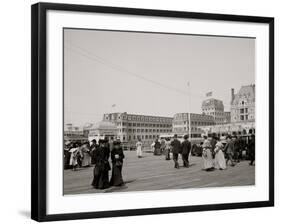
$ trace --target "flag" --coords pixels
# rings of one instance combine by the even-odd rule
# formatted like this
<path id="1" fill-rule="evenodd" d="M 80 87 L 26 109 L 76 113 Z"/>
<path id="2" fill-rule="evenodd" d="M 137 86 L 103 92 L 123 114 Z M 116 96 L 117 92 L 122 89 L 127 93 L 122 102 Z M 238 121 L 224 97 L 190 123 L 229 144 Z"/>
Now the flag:
<path id="1" fill-rule="evenodd" d="M 116 104 L 113 104 L 112 107 L 116 107 Z"/>
<path id="2" fill-rule="evenodd" d="M 207 93 L 206 92 L 206 97 L 211 97 L 212 95 L 212 91 Z"/>

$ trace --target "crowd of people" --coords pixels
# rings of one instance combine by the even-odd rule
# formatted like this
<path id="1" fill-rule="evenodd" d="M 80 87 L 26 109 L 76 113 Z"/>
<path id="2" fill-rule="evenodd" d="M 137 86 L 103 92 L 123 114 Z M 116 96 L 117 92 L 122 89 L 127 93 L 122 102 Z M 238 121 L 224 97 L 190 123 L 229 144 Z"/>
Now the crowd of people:
<path id="1" fill-rule="evenodd" d="M 81 143 L 77 142 L 72 142 L 66 145 L 64 156 L 65 168 L 69 168 L 76 172 L 78 167 L 85 167 L 94 166 L 93 173 L 93 179 L 91 184 L 94 188 L 99 189 L 105 189 L 111 186 L 120 186 L 124 185 L 124 182 L 122 176 L 123 159 L 125 158 L 121 144 L 120 140 L 118 140 L 111 142 L 106 138 L 105 139 L 101 139 L 97 142 L 95 139 L 91 141 L 91 144 L 88 142 Z M 109 180 L 109 171 L 112 170 L 112 174 Z M 111 160 L 111 165 L 109 161 L 109 160 Z"/>
<path id="2" fill-rule="evenodd" d="M 230 163 L 231 166 L 235 166 L 242 159 L 246 157 L 245 150 L 247 147 L 247 156 L 250 161 L 249 165 L 253 165 L 255 158 L 255 135 L 253 134 L 250 135 L 247 145 L 245 143 L 241 138 L 234 134 L 233 136 L 230 135 L 226 136 L 226 140 L 222 141 L 214 132 L 211 139 L 208 139 L 207 135 L 203 135 L 203 140 L 198 147 L 197 143 L 191 146 L 191 142 L 188 139 L 188 135 L 185 135 L 182 143 L 176 134 L 174 135 L 173 139 L 168 138 L 159 140 L 158 138 L 153 142 L 151 146 L 153 150 L 154 155 L 165 155 L 165 160 L 171 160 L 170 155 L 172 152 L 172 157 L 174 161 L 174 167 L 179 169 L 179 156 L 180 154 L 183 162 L 183 167 L 189 167 L 189 157 L 192 150 L 196 150 L 196 154 L 202 155 L 202 165 L 204 170 L 209 171 L 216 169 L 222 170 L 226 169 L 227 165 Z M 139 139 L 136 145 L 138 158 L 141 158 L 141 140 Z"/>
<path id="3" fill-rule="evenodd" d="M 94 166 L 93 173 L 93 179 L 91 185 L 97 189 L 104 189 L 113 186 L 120 186 L 124 185 L 122 174 L 123 161 L 125 157 L 120 140 L 110 141 L 106 138 L 105 139 L 101 139 L 97 142 L 95 139 L 90 142 L 70 142 L 65 145 L 64 156 L 64 163 L 65 169 L 71 169 L 75 172 L 78 167 L 87 167 Z M 226 142 L 222 140 L 214 134 L 213 135 L 210 141 L 206 135 L 203 136 L 203 140 L 200 144 L 202 160 L 202 166 L 205 171 L 212 171 L 216 169 L 221 170 L 225 170 L 230 162 L 230 166 L 234 166 L 239 163 L 242 157 L 242 153 L 241 152 L 244 147 L 243 142 L 235 135 L 226 137 Z M 158 137 L 152 145 L 154 156 L 164 155 L 166 160 L 171 160 L 171 153 L 174 164 L 174 168 L 179 169 L 179 155 L 181 155 L 183 166 L 188 168 L 190 166 L 189 159 L 191 153 L 192 147 L 187 135 L 184 136 L 184 140 L 181 142 L 176 134 L 172 139 L 168 138 L 159 140 Z M 250 137 L 247 145 L 248 149 L 248 157 L 250 161 L 249 165 L 254 165 L 255 157 L 255 136 L 253 133 Z M 138 139 L 136 146 L 136 153 L 138 158 L 142 158 L 142 144 L 141 139 Z M 109 171 L 112 170 L 111 178 L 109 180 Z"/>

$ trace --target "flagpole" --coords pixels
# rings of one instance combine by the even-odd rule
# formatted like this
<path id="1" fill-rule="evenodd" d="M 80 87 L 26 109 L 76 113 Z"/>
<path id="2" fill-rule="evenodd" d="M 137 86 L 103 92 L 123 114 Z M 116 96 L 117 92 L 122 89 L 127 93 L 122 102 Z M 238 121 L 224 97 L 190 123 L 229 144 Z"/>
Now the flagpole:
<path id="1" fill-rule="evenodd" d="M 191 109 L 190 100 L 191 102 L 190 95 L 190 83 L 188 80 L 188 129 L 189 141 L 191 141 L 191 117 L 190 113 Z"/>

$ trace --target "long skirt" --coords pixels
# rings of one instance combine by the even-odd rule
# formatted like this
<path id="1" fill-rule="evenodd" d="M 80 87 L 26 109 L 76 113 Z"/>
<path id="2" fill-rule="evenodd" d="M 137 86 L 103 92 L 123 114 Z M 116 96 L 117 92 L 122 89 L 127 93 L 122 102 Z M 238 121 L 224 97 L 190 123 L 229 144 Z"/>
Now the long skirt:
<path id="1" fill-rule="evenodd" d="M 210 150 L 211 149 L 204 149 L 203 152 L 202 156 L 203 162 L 203 169 L 209 169 L 214 167 L 214 164 L 212 154 Z"/>
<path id="2" fill-rule="evenodd" d="M 159 148 L 155 148 L 154 153 L 154 155 L 161 155 L 161 149 Z"/>
<path id="3" fill-rule="evenodd" d="M 141 147 L 137 147 L 136 153 L 137 151 L 137 156 L 140 157 L 142 156 L 142 151 Z"/>
<path id="4" fill-rule="evenodd" d="M 92 182 L 92 186 L 97 189 L 104 189 L 109 187 L 110 186 L 109 182 L 109 178 L 108 169 L 104 169 L 102 166 L 96 165 L 94 169 L 94 177 Z"/>
<path id="5" fill-rule="evenodd" d="M 166 160 L 170 160 L 170 149 L 169 148 L 165 148 L 165 158 Z"/>
<path id="6" fill-rule="evenodd" d="M 70 166 L 76 166 L 78 164 L 77 160 L 77 156 L 73 153 L 71 153 L 69 163 Z"/>
<path id="7" fill-rule="evenodd" d="M 224 154 L 220 149 L 215 155 L 215 168 L 218 169 L 226 169 L 226 161 L 224 155 Z"/>
<path id="8" fill-rule="evenodd" d="M 83 153 L 83 157 L 82 164 L 83 167 L 90 166 L 91 164 L 91 157 L 89 153 Z"/>
<path id="9" fill-rule="evenodd" d="M 117 166 L 114 164 L 112 168 L 112 174 L 110 182 L 111 187 L 112 186 L 120 186 L 124 184 L 124 182 L 122 176 L 122 164 L 121 166 Z"/>

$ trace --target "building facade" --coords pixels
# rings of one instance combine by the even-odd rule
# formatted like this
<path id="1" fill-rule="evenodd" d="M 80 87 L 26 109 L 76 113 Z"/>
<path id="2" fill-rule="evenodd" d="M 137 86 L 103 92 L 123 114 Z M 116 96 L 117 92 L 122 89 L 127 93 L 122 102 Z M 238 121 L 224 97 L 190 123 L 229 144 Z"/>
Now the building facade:
<path id="1" fill-rule="evenodd" d="M 231 122 L 231 113 L 229 110 L 228 112 L 224 112 L 224 122 L 222 122 L 227 124 Z"/>
<path id="2" fill-rule="evenodd" d="M 223 101 L 217 99 L 211 98 L 212 99 L 207 99 L 202 102 L 202 107 L 201 105 L 202 113 L 203 114 L 213 116 L 215 124 L 223 124 L 228 122 L 229 120 L 229 118 L 228 113 L 224 111 L 224 108 Z"/>
<path id="3" fill-rule="evenodd" d="M 216 125 L 211 126 L 207 126 L 201 127 L 205 134 L 212 135 L 210 134 L 215 133 L 219 136 L 234 135 L 247 135 L 255 133 L 255 122 L 241 122 L 239 123 L 232 123 Z"/>
<path id="4" fill-rule="evenodd" d="M 214 117 L 210 115 L 200 114 L 191 113 L 190 116 L 191 137 L 194 138 L 201 137 L 202 131 L 201 127 L 204 126 L 208 126 L 213 125 L 215 124 L 214 119 Z M 188 134 L 189 132 L 189 117 L 188 113 L 178 113 L 174 115 L 173 120 L 173 133 L 180 134 Z"/>
<path id="5" fill-rule="evenodd" d="M 160 136 L 160 134 L 171 133 L 172 129 L 173 118 L 171 117 L 152 116 L 144 115 L 128 114 L 126 112 L 122 113 L 114 113 L 104 114 L 103 121 L 109 121 L 115 124 L 117 128 L 117 137 L 123 142 L 129 142 L 133 143 L 137 142 L 138 138 L 140 138 L 144 145 L 150 145 L 156 138 Z"/>
<path id="6" fill-rule="evenodd" d="M 255 85 L 248 85 L 246 86 L 242 86 L 237 94 L 234 93 L 234 89 L 231 89 L 231 122 L 234 123 L 241 123 L 254 122 L 255 120 Z"/>
<path id="7" fill-rule="evenodd" d="M 76 126 L 70 123 L 66 124 L 65 123 L 64 130 L 64 140 L 67 141 L 72 141 L 87 140 L 87 133 L 85 133 L 82 127 Z"/>
<path id="8" fill-rule="evenodd" d="M 117 135 L 117 128 L 115 124 L 111 122 L 107 121 L 102 121 L 88 126 L 84 128 L 85 132 L 87 129 L 88 133 L 88 140 L 90 141 L 94 139 L 98 142 L 99 139 L 103 139 L 106 137 L 113 140 Z"/>

